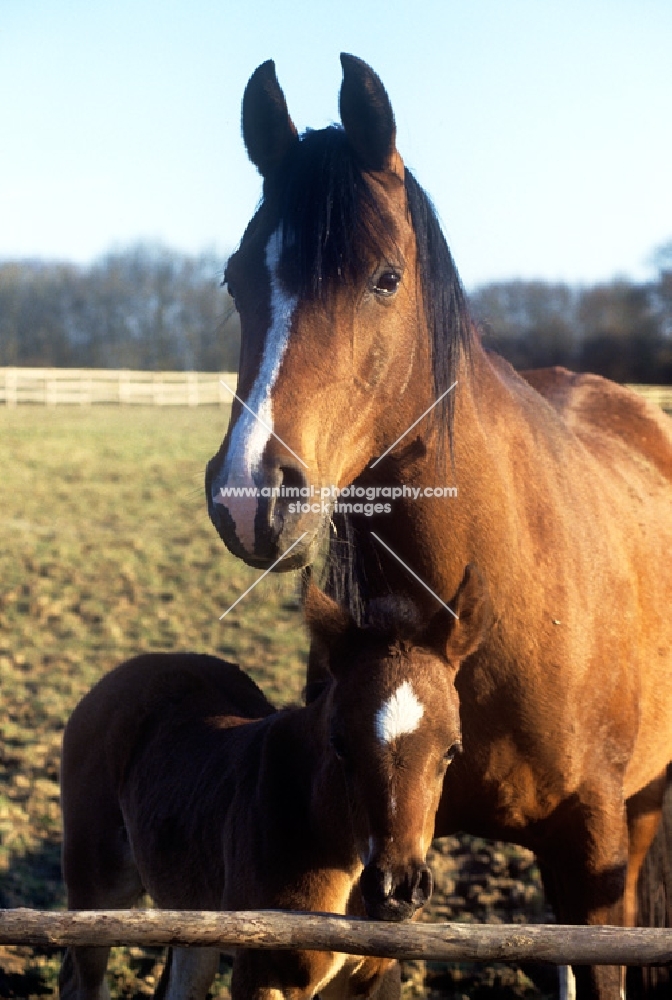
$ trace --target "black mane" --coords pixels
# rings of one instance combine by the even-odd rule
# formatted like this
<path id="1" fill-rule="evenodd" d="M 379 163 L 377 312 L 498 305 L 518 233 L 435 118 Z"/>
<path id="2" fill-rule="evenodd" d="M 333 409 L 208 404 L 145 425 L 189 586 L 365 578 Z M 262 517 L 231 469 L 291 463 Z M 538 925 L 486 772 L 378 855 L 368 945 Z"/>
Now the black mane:
<path id="1" fill-rule="evenodd" d="M 443 441 L 446 431 L 449 436 L 452 458 L 452 425 L 454 396 L 452 392 L 444 395 L 455 380 L 459 357 L 469 358 L 472 333 L 467 301 L 453 259 L 431 200 L 407 168 L 405 175 L 405 185 L 409 212 L 416 240 L 419 278 L 426 321 L 430 337 L 435 399 L 443 398 L 435 408 L 433 417 L 439 429 L 439 461 L 444 460 Z"/>
<path id="2" fill-rule="evenodd" d="M 302 298 L 324 299 L 343 282 L 359 283 L 369 278 L 372 262 L 393 255 L 397 241 L 396 227 L 392 218 L 380 206 L 342 128 L 333 126 L 319 131 L 307 131 L 291 151 L 281 166 L 264 184 L 265 201 L 273 203 L 282 232 L 283 281 L 293 293 Z"/>

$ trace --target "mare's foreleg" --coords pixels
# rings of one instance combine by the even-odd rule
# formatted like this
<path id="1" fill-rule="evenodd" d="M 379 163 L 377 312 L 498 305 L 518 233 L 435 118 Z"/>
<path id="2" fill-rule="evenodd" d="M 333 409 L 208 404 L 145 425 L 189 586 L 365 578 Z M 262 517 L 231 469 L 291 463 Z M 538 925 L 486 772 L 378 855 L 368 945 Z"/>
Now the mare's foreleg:
<path id="1" fill-rule="evenodd" d="M 627 801 L 627 815 L 629 839 L 629 853 L 625 895 L 625 926 L 635 926 L 637 921 L 637 884 L 643 864 L 660 825 L 664 795 L 667 783 L 667 770 Z"/>
<path id="2" fill-rule="evenodd" d="M 625 896 L 625 926 L 634 926 L 638 923 L 648 926 L 661 926 L 658 922 L 661 916 L 664 924 L 665 917 L 656 913 L 662 899 L 666 909 L 666 877 L 667 861 L 660 857 L 660 851 L 654 854 L 646 871 L 642 872 L 643 866 L 661 823 L 663 803 L 667 782 L 667 770 L 627 801 L 629 839 L 629 857 Z M 652 984 L 657 982 L 660 991 L 659 978 L 663 972 L 659 969 L 631 967 L 627 974 L 627 993 L 633 992 L 633 996 L 646 995 L 652 991 Z M 639 887 L 640 874 L 644 879 L 643 885 Z"/>
<path id="3" fill-rule="evenodd" d="M 547 893 L 560 923 L 593 925 L 612 924 L 623 926 L 626 914 L 624 901 L 628 860 L 628 831 L 625 803 L 621 794 L 602 789 L 583 789 L 580 799 L 560 806 L 554 819 L 554 828 L 545 839 L 540 863 Z M 624 968 L 617 966 L 573 966 L 577 1000 L 622 1000 L 624 993 Z"/>

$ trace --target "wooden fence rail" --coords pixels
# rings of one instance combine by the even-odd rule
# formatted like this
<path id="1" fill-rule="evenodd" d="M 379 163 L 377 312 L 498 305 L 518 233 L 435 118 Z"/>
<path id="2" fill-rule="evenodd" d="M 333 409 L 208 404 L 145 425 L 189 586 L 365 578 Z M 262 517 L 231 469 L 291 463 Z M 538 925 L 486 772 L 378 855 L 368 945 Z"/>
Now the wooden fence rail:
<path id="1" fill-rule="evenodd" d="M 102 369 L 0 368 L 0 405 L 11 407 L 24 404 L 33 404 L 50 406 L 65 405 L 87 406 L 103 404 L 177 406 L 229 405 L 233 395 L 223 383 L 235 390 L 237 383 L 237 373 L 193 372 L 160 372 Z"/>
<path id="2" fill-rule="evenodd" d="M 55 912 L 15 909 L 0 911 L 0 944 L 61 947 L 69 945 L 216 946 L 225 951 L 235 948 L 333 950 L 352 954 L 448 962 L 516 962 L 541 961 L 556 964 L 595 964 L 662 965 L 672 962 L 672 929 L 659 929 L 549 925 L 481 925 L 450 923 L 428 924 L 370 922 L 337 916 L 269 911 L 229 912 L 198 912 L 151 910 Z"/>
<path id="3" fill-rule="evenodd" d="M 104 404 L 176 406 L 227 405 L 232 400 L 231 392 L 221 383 L 226 382 L 234 391 L 237 383 L 237 373 L 187 372 L 158 372 L 100 369 L 13 368 L 0 368 L 0 405 L 11 407 L 30 403 L 50 406 L 65 405 L 86 406 Z M 631 387 L 672 414 L 672 386 L 632 385 Z"/>

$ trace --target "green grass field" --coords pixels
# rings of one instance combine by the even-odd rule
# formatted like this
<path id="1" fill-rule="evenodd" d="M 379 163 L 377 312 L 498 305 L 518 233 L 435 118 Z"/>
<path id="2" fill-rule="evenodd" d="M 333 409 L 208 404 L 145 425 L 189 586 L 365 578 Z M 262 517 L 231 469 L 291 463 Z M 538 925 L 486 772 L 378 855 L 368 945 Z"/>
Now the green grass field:
<path id="1" fill-rule="evenodd" d="M 218 618 L 260 574 L 229 555 L 208 520 L 203 489 L 204 464 L 218 447 L 228 422 L 228 411 L 212 408 L 24 408 L 0 409 L 0 527 L 4 544 L 0 572 L 0 907 L 60 908 L 65 902 L 60 876 L 60 830 L 58 768 L 62 728 L 75 703 L 104 672 L 138 650 L 204 650 L 241 663 L 277 703 L 300 699 L 307 646 L 299 613 L 296 575 L 269 575 L 221 623 Z M 59 961 L 57 956 L 25 949 L 0 948 L 0 997 L 30 998 L 52 992 Z M 116 996 L 130 997 L 150 994 L 156 972 L 154 957 L 134 949 L 117 951 L 114 961 Z"/>
<path id="2" fill-rule="evenodd" d="M 60 870 L 59 756 L 63 726 L 75 704 L 102 674 L 130 655 L 151 649 L 207 651 L 241 663 L 277 704 L 300 701 L 307 649 L 298 602 L 297 574 L 270 574 L 221 622 L 218 618 L 261 574 L 230 556 L 208 521 L 203 490 L 204 464 L 221 442 L 229 412 L 214 408 L 23 408 L 0 410 L 0 523 L 4 542 L 0 576 L 0 907 L 62 908 L 65 902 Z M 437 888 L 426 919 L 519 921 L 545 918 L 538 873 L 528 851 L 466 838 L 445 838 L 430 856 Z M 521 971 L 506 967 L 446 967 L 405 963 L 405 1000 L 421 996 L 461 998 L 466 995 L 511 1000 L 542 997 Z M 0 999 L 32 1000 L 53 993 L 61 957 L 54 952 L 0 946 Z M 160 970 L 161 952 L 127 948 L 114 950 L 109 972 L 114 999 L 150 996 Z M 215 993 L 227 996 L 227 962 L 223 958 Z"/>

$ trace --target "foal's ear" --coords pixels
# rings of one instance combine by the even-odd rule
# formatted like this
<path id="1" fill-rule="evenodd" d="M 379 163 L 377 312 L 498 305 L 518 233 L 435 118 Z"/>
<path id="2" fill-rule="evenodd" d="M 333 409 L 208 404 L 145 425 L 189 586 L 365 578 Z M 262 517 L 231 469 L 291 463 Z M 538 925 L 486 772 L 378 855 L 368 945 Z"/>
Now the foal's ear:
<path id="1" fill-rule="evenodd" d="M 365 62 L 349 54 L 341 53 L 343 76 L 339 104 L 341 120 L 350 142 L 365 169 L 373 171 L 395 168 L 395 152 L 396 125 L 390 100 L 380 79 Z"/>
<path id="2" fill-rule="evenodd" d="M 277 81 L 274 62 L 270 59 L 259 66 L 252 75 L 245 89 L 242 105 L 242 130 L 244 142 L 250 159 L 265 179 L 280 166 L 292 145 L 297 141 L 297 131 L 289 115 L 284 95 Z"/>
<path id="3" fill-rule="evenodd" d="M 309 630 L 311 639 L 323 647 L 327 651 L 344 639 L 354 624 L 350 614 L 330 597 L 323 592 L 309 577 L 304 586 L 303 599 L 304 616 Z"/>
<path id="4" fill-rule="evenodd" d="M 483 640 L 492 618 L 492 611 L 486 584 L 481 574 L 473 564 L 469 564 L 465 569 L 463 578 L 451 603 L 457 619 L 443 611 L 438 611 L 429 624 L 425 637 L 426 643 L 436 649 L 452 663 L 457 670 L 463 660 L 477 650 Z"/>

